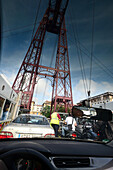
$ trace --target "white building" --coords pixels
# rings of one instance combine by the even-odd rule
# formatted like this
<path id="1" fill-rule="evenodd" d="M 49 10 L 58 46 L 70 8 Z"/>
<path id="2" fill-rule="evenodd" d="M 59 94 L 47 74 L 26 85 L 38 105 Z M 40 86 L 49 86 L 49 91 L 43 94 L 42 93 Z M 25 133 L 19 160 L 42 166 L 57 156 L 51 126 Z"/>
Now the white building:
<path id="1" fill-rule="evenodd" d="M 113 111 L 113 92 L 105 92 L 107 93 L 103 93 L 96 96 L 92 97 L 89 98 L 91 105 L 91 107 L 103 108 L 104 109 L 109 109 Z M 79 101 L 81 102 L 77 104 L 79 104 L 83 102 L 84 101 Z M 89 99 L 85 99 L 86 101 Z"/>
<path id="2" fill-rule="evenodd" d="M 31 105 L 31 109 L 30 113 L 33 114 L 40 114 L 42 110 L 42 105 L 36 105 L 34 101 L 32 101 Z"/>
<path id="3" fill-rule="evenodd" d="M 17 108 L 16 106 L 18 98 L 18 96 L 15 91 L 14 91 L 6 78 L 3 74 L 0 74 L 0 119 L 2 120 L 4 116 L 4 114 L 7 110 L 7 117 L 6 115 L 5 119 L 10 119 L 14 118 L 14 114 L 17 114 L 13 112 L 15 112 L 15 107 Z M 17 110 L 16 111 L 17 113 Z"/>

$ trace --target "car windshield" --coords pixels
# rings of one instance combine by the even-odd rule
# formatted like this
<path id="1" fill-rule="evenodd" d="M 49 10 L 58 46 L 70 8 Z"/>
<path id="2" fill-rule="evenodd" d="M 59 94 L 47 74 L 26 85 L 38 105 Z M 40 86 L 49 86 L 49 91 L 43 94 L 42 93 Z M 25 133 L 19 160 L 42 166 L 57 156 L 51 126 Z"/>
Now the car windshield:
<path id="1" fill-rule="evenodd" d="M 0 83 L 0 139 L 5 138 L 28 138 L 29 136 L 33 138 L 47 137 L 70 140 L 77 140 L 108 143 L 113 139 L 113 1 L 109 0 L 91 0 L 93 1 L 85 0 L 45 0 L 1 0 L 0 3 Z"/>

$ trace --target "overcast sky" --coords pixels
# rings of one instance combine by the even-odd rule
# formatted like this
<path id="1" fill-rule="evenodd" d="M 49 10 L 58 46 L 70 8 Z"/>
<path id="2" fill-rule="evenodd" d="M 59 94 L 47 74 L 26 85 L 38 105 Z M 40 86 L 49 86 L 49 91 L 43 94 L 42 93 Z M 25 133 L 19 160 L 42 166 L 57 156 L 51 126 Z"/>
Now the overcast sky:
<path id="1" fill-rule="evenodd" d="M 94 8 L 94 15 L 93 54 L 92 70 L 91 85 L 91 96 L 93 96 L 104 92 L 111 91 L 113 92 L 113 56 L 112 58 L 113 50 L 113 0 L 69 0 L 68 8 L 67 8 L 65 17 L 66 23 L 68 43 L 70 61 L 71 75 L 72 85 L 73 99 L 75 103 L 87 97 L 85 92 L 82 78 L 80 65 L 78 57 L 82 55 L 86 76 L 87 81 L 87 85 L 89 88 L 90 68 L 90 63 L 92 40 L 92 34 L 93 12 L 93 6 Z M 5 74 L 10 83 L 13 84 L 13 82 L 24 58 L 30 44 L 33 27 L 35 20 L 37 8 L 38 8 L 39 0 L 2 0 L 2 48 L 0 72 Z M 41 58 L 41 64 L 49 66 L 50 64 L 55 42 L 56 42 L 58 36 L 48 33 L 47 33 L 45 38 L 44 45 Z M 51 83 L 45 79 L 41 79 L 35 89 L 34 100 L 40 104 L 46 99 L 51 100 Z M 48 5 L 48 0 L 41 0 L 41 3 L 37 20 L 37 24 L 36 28 L 38 28 L 38 25 L 43 16 Z M 76 46 L 79 40 L 79 48 L 82 50 L 78 52 Z M 54 67 L 55 63 L 55 55 L 51 66 Z"/>

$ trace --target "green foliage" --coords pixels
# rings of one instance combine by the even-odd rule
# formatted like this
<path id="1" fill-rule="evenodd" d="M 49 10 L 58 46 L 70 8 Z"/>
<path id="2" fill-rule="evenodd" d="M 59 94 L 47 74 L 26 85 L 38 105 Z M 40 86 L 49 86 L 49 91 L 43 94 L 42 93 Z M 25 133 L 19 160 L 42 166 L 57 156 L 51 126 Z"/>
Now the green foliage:
<path id="1" fill-rule="evenodd" d="M 64 106 L 60 106 L 60 108 L 58 105 L 58 112 L 65 112 L 65 107 Z"/>
<path id="2" fill-rule="evenodd" d="M 45 106 L 42 111 L 41 113 L 48 118 L 50 117 L 50 106 Z"/>
<path id="3" fill-rule="evenodd" d="M 50 117 L 50 108 L 52 107 L 48 106 L 45 106 L 42 111 L 41 113 L 48 118 Z M 61 112 L 65 112 L 65 108 L 66 107 L 57 105 L 56 107 L 56 111 Z M 68 107 L 68 110 L 67 108 L 69 114 L 70 110 Z M 52 110 L 53 113 L 54 109 L 54 107 Z"/>
<path id="4" fill-rule="evenodd" d="M 70 113 L 71 111 L 71 109 L 69 108 L 67 108 L 67 112 Z"/>
<path id="5" fill-rule="evenodd" d="M 66 107 L 57 105 L 56 109 L 58 112 L 62 112 L 65 113 L 65 108 Z M 71 110 L 68 108 L 67 107 L 67 111 L 69 114 Z"/>

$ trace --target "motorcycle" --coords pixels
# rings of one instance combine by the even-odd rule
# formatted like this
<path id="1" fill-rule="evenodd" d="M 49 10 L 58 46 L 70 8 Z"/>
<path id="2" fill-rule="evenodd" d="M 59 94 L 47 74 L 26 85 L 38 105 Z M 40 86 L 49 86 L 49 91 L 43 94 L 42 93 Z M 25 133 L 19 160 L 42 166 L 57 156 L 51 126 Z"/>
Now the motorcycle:
<path id="1" fill-rule="evenodd" d="M 112 140 L 113 138 L 113 132 L 111 128 L 110 123 L 107 121 L 99 121 L 95 123 L 94 128 L 95 133 L 97 133 L 100 141 L 107 140 Z"/>
<path id="2" fill-rule="evenodd" d="M 91 107 L 84 105 L 82 106 L 73 106 L 72 110 L 72 114 L 77 120 L 78 118 L 78 125 L 76 129 L 76 135 L 78 138 L 85 139 L 92 139 L 105 142 L 110 141 L 113 139 L 113 131 L 110 124 L 111 124 L 112 116 L 112 111 L 107 109 L 97 108 Z"/>
<path id="3" fill-rule="evenodd" d="M 80 122 L 80 124 L 76 127 L 75 131 L 70 131 L 65 129 L 65 136 L 63 137 L 71 138 L 84 139 L 88 139 L 97 140 L 98 139 L 98 135 L 93 131 L 93 124 L 86 119 L 82 119 Z"/>
<path id="4" fill-rule="evenodd" d="M 77 138 L 82 139 L 88 139 L 97 140 L 98 136 L 93 130 L 93 123 L 86 119 L 82 119 L 81 122 L 81 124 L 77 126 L 75 131 L 76 131 Z"/>

